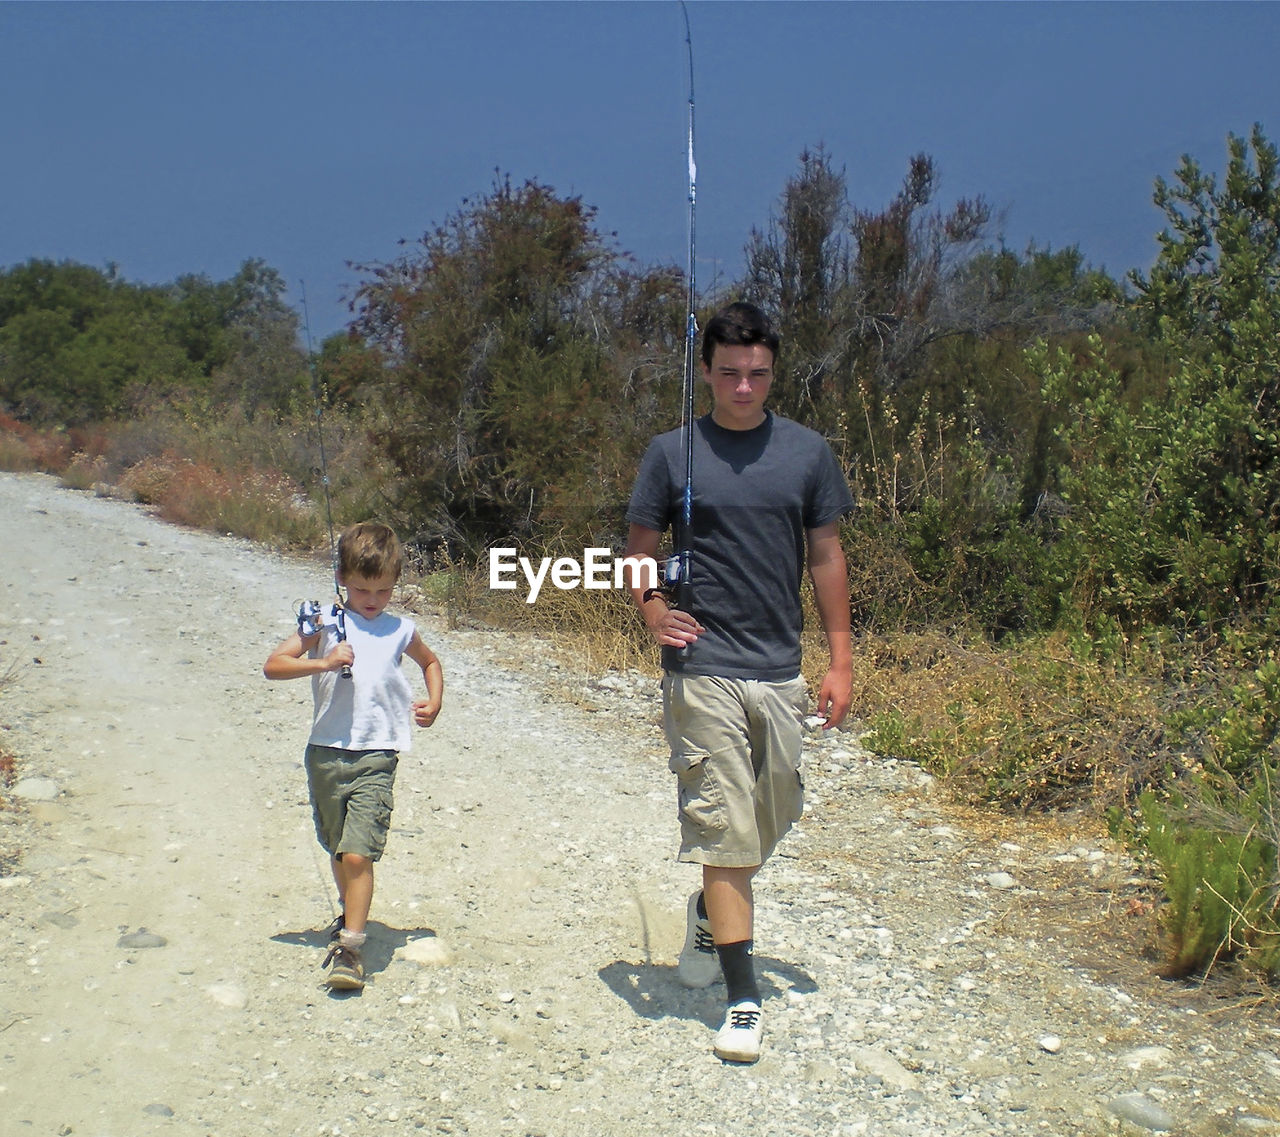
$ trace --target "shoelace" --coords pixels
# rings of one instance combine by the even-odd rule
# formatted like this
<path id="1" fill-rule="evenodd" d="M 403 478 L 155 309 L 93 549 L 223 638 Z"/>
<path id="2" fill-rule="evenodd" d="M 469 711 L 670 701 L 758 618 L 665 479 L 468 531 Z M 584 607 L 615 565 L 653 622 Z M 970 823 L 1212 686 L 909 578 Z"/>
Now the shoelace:
<path id="1" fill-rule="evenodd" d="M 337 966 L 345 966 L 357 971 L 356 961 L 351 950 L 335 942 L 330 948 L 321 966 L 323 968 L 327 967 L 337 956 Z"/>
<path id="2" fill-rule="evenodd" d="M 745 1008 L 733 1008 L 729 1013 L 731 1029 L 738 1029 L 753 1030 L 761 1016 L 761 1011 L 757 1009 Z"/>
<path id="3" fill-rule="evenodd" d="M 715 953 L 715 945 L 710 929 L 701 923 L 697 923 L 695 927 L 694 940 L 694 949 L 700 952 L 711 954 Z"/>

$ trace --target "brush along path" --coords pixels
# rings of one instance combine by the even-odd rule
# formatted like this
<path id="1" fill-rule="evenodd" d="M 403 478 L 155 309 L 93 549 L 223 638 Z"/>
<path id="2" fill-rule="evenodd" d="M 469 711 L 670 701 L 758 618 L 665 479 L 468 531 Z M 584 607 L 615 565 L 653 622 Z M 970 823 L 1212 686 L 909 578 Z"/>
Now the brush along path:
<path id="1" fill-rule="evenodd" d="M 694 869 L 673 862 L 674 808 L 651 679 L 576 675 L 528 639 L 447 628 L 430 613 L 419 622 L 445 664 L 446 709 L 401 762 L 393 838 L 378 872 L 364 993 L 337 997 L 321 988 L 322 929 L 334 911 L 326 864 L 313 839 L 300 759 L 310 709 L 307 683 L 267 683 L 259 672 L 268 650 L 290 630 L 295 601 L 323 595 L 327 569 L 156 522 L 140 508 L 61 489 L 49 478 L 0 474 L 0 527 L 5 536 L 0 662 L 17 668 L 0 713 L 23 780 L 0 794 L 0 1114 L 5 1134 L 190 1135 L 429 1133 L 563 1137 L 1099 1133 L 1123 1124 L 1188 1133 L 1280 1132 L 1280 1040 L 1273 1006 L 1252 1014 L 1203 990 L 1159 983 L 1133 954 L 1141 895 L 1130 866 L 1099 838 L 1058 824 L 1008 823 L 1004 831 L 951 809 L 913 765 L 870 758 L 848 733 L 815 741 L 808 752 L 809 815 L 760 878 L 757 953 L 766 997 L 764 1058 L 752 1068 L 723 1065 L 709 1051 L 723 990 L 683 991 L 673 976 Z"/>

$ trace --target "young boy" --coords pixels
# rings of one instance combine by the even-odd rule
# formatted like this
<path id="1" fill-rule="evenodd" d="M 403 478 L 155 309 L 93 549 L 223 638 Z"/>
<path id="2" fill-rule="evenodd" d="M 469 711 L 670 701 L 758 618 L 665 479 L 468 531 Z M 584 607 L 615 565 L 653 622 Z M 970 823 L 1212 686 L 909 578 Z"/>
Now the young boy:
<path id="1" fill-rule="evenodd" d="M 269 680 L 311 676 L 315 714 L 304 761 L 318 840 L 329 853 L 342 912 L 332 924 L 326 967 L 332 964 L 325 983 L 333 990 L 360 990 L 365 984 L 361 955 L 374 887 L 373 863 L 381 858 L 389 831 L 398 754 L 411 746 L 410 721 L 429 728 L 440 712 L 443 694 L 442 666 L 409 619 L 385 612 L 404 561 L 397 535 L 382 523 L 364 522 L 347 529 L 339 538 L 337 584 L 347 591 L 346 604 L 299 616 L 299 629 L 271 653 L 262 670 Z M 415 700 L 400 664 L 405 655 L 421 668 L 428 698 Z"/>

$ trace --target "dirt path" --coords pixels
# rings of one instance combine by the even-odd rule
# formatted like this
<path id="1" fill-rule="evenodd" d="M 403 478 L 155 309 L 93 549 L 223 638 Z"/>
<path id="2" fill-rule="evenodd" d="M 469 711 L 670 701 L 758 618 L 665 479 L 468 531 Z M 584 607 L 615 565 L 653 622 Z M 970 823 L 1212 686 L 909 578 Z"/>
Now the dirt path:
<path id="1" fill-rule="evenodd" d="M 300 760 L 310 701 L 306 683 L 266 683 L 259 669 L 300 599 L 324 594 L 325 569 L 158 523 L 139 508 L 61 489 L 48 478 L 0 474 L 4 604 L 0 606 L 0 662 L 18 677 L 0 692 L 0 728 L 26 779 L 48 779 L 57 796 L 0 809 L 0 1133 L 41 1135 L 458 1133 L 527 1135 L 1096 1133 L 1121 1124 L 1191 1133 L 1280 1132 L 1280 1036 L 1273 1007 L 1249 1012 L 1206 991 L 1162 985 L 1104 929 L 1120 926 L 1129 865 L 1095 836 L 1050 825 L 978 832 L 956 815 L 911 766 L 870 760 L 847 735 L 812 747 L 810 816 L 762 876 L 757 940 L 766 997 L 766 1055 L 751 1069 L 721 1064 L 708 1051 L 721 993 L 682 991 L 673 980 L 692 870 L 674 863 L 672 802 L 651 683 L 566 674 L 527 640 L 445 629 L 429 615 L 419 623 L 446 666 L 446 711 L 401 763 L 392 843 L 379 872 L 365 993 L 337 998 L 322 989 L 320 929 L 333 913 L 332 887 L 311 830 Z"/>

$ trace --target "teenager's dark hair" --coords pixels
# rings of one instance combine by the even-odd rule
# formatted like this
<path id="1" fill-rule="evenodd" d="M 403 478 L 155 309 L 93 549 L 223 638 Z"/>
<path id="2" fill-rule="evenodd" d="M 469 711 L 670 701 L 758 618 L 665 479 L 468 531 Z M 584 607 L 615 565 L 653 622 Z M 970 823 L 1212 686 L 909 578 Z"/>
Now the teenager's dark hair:
<path id="1" fill-rule="evenodd" d="M 752 304 L 740 301 L 724 307 L 709 321 L 704 329 L 701 354 L 703 363 L 710 367 L 716 345 L 731 346 L 751 346 L 761 343 L 768 348 L 776 362 L 781 340 L 769 319 L 761 309 Z"/>

